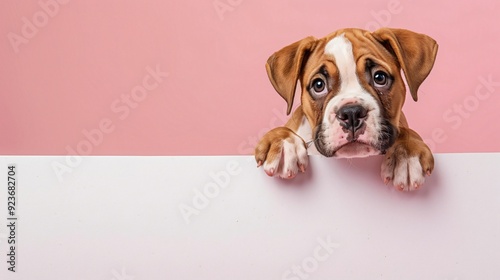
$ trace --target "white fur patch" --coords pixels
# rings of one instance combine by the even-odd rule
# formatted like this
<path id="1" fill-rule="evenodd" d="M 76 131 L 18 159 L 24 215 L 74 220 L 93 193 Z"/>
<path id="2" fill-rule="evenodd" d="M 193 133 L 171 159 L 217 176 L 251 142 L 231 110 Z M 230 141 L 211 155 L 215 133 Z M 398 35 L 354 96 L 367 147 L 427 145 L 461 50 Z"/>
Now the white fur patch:
<path id="1" fill-rule="evenodd" d="M 308 147 L 307 149 L 308 153 L 309 154 L 318 155 L 319 153 L 316 148 L 316 147 L 313 142 L 312 128 L 311 127 L 305 115 L 302 119 L 301 123 L 296 132 L 306 143 Z"/>
<path id="2" fill-rule="evenodd" d="M 326 128 L 323 135 L 328 149 L 333 149 L 348 142 L 345 136 L 343 137 L 345 133 L 340 126 L 339 122 L 336 117 L 337 110 L 347 104 L 359 104 L 369 111 L 366 120 L 366 131 L 357 139 L 367 143 L 377 143 L 381 129 L 381 114 L 379 106 L 377 102 L 373 96 L 363 88 L 358 78 L 356 70 L 356 64 L 352 49 L 352 43 L 342 34 L 329 41 L 325 47 L 325 54 L 333 56 L 339 72 L 340 82 L 340 89 L 336 96 L 329 101 L 326 107 L 323 118 L 323 126 Z M 378 151 L 374 151 L 367 153 L 363 156 L 368 156 L 378 154 Z"/>
<path id="3" fill-rule="evenodd" d="M 342 34 L 329 41 L 325 47 L 325 54 L 331 55 L 335 58 L 335 62 L 337 66 L 341 79 L 340 93 L 353 92 L 358 92 L 363 90 L 359 82 L 358 78 L 356 74 L 356 65 L 353 54 L 351 42 L 346 38 L 344 34 Z"/>
<path id="4" fill-rule="evenodd" d="M 418 189 L 425 181 L 425 176 L 422 167 L 420 163 L 419 157 L 413 156 L 414 157 L 404 158 L 400 159 L 399 161 L 394 163 L 390 160 L 384 161 L 381 168 L 381 175 L 383 180 L 387 183 L 392 180 L 394 186 L 399 189 L 405 191 L 410 191 Z"/>
<path id="5" fill-rule="evenodd" d="M 308 156 L 307 151 L 303 144 L 303 142 L 301 138 L 295 135 L 286 139 L 281 140 L 281 151 L 272 162 L 267 160 L 264 164 L 264 169 L 267 174 L 273 176 L 277 176 L 283 178 L 289 179 L 295 177 L 302 166 L 302 171 L 306 169 L 308 165 Z"/>

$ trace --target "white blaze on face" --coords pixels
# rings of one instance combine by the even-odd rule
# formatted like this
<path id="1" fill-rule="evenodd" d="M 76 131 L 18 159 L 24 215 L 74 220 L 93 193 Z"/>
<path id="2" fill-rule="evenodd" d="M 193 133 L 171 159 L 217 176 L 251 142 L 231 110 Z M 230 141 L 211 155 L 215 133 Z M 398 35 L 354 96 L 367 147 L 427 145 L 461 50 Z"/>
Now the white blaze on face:
<path id="1" fill-rule="evenodd" d="M 356 62 L 353 54 L 351 42 L 342 33 L 327 43 L 325 47 L 325 54 L 333 57 L 339 72 L 340 82 L 339 92 L 328 103 L 325 110 L 323 118 L 324 136 L 325 148 L 333 150 L 342 145 L 348 143 L 347 137 L 347 133 L 343 131 L 336 117 L 337 111 L 343 106 L 347 104 L 357 104 L 363 106 L 369 112 L 365 121 L 366 125 L 365 132 L 358 137 L 358 141 L 375 144 L 378 142 L 378 137 L 381 130 L 381 115 L 379 105 L 373 96 L 362 87 L 358 78 L 356 68 Z M 336 157 L 346 157 L 367 156 L 380 153 L 374 149 L 362 149 L 363 152 L 357 151 L 360 149 L 345 149 L 348 154 L 338 153 Z"/>

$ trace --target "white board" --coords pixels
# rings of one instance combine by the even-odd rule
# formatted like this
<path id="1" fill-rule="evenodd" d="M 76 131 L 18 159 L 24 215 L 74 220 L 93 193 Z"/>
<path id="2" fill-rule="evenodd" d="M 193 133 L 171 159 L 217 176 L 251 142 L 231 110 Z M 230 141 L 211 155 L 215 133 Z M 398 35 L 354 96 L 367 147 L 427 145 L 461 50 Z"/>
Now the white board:
<path id="1" fill-rule="evenodd" d="M 409 193 L 400 192 L 383 184 L 379 176 L 381 157 L 341 161 L 311 155 L 309 171 L 290 181 L 267 177 L 250 156 L 193 157 L 84 157 L 79 160 L 60 157 L 1 157 L 0 176 L 4 181 L 0 194 L 0 250 L 1 256 L 0 279 L 90 279 L 94 280 L 169 279 L 370 279 L 428 280 L 500 279 L 500 158 L 500 154 L 437 154 L 435 172 L 420 191 Z M 16 196 L 15 217 L 15 272 L 9 271 L 10 239 L 7 184 L 8 167 L 15 163 Z M 53 167 L 65 165 L 66 160 L 74 165 L 58 179 Z"/>

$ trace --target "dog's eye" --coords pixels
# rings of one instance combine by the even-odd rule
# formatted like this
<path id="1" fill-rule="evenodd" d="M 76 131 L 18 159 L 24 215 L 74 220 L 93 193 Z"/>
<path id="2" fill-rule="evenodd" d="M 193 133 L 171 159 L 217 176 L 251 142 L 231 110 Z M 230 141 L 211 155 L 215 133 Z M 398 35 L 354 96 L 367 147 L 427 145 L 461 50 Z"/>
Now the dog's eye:
<path id="1" fill-rule="evenodd" d="M 388 78 L 387 74 L 382 71 L 376 71 L 373 76 L 373 80 L 374 82 L 376 87 L 383 87 L 387 85 L 388 83 L 389 78 Z"/>
<path id="2" fill-rule="evenodd" d="M 321 78 L 317 78 L 313 80 L 311 84 L 312 91 L 313 91 L 315 95 L 323 95 L 327 93 L 326 82 Z"/>
<path id="3" fill-rule="evenodd" d="M 378 93 L 383 94 L 388 93 L 391 87 L 393 80 L 392 76 L 391 76 L 386 72 L 382 70 L 380 70 L 380 67 L 375 67 L 371 69 L 371 83 L 374 88 Z"/>
<path id="4" fill-rule="evenodd" d="M 314 91 L 318 93 L 324 90 L 325 86 L 325 84 L 323 80 L 319 78 L 318 78 L 313 81 L 313 87 Z"/>

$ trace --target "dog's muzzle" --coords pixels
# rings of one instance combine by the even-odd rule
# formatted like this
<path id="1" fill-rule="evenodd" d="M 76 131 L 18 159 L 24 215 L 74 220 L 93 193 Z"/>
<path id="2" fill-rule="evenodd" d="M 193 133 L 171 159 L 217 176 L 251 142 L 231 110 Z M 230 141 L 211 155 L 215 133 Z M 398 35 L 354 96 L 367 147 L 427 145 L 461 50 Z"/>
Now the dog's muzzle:
<path id="1" fill-rule="evenodd" d="M 398 134 L 396 127 L 384 118 L 375 118 L 369 114 L 369 110 L 364 106 L 358 103 L 354 104 L 350 103 L 343 106 L 331 115 L 335 121 L 318 126 L 314 133 L 315 137 L 315 145 L 318 151 L 323 155 L 329 157 L 349 158 L 362 157 L 379 154 L 384 154 L 389 147 L 393 144 Z"/>

